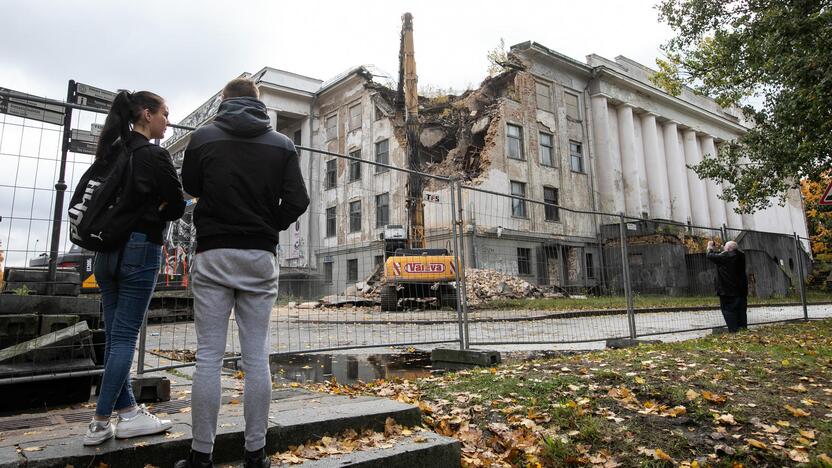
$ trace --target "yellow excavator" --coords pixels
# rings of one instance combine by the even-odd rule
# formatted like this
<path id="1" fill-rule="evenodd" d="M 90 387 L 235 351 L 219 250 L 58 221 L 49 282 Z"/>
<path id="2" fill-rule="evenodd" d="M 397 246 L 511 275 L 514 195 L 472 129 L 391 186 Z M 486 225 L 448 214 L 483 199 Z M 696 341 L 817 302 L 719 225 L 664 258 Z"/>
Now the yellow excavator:
<path id="1" fill-rule="evenodd" d="M 380 291 L 382 311 L 396 311 L 401 309 L 400 302 L 407 299 L 425 302 L 432 298 L 441 307 L 455 307 L 457 302 L 456 275 L 456 264 L 447 249 L 425 249 L 423 182 L 418 172 L 410 172 L 408 176 L 406 204 L 408 225 L 406 230 L 402 225 L 387 225 L 384 232 L 385 255 L 384 274 Z M 413 37 L 412 14 L 404 13 L 401 40 L 399 80 L 397 100 L 400 109 L 404 106 L 406 133 L 406 151 L 408 167 L 411 171 L 421 171 L 418 149 L 419 128 L 417 82 Z"/>

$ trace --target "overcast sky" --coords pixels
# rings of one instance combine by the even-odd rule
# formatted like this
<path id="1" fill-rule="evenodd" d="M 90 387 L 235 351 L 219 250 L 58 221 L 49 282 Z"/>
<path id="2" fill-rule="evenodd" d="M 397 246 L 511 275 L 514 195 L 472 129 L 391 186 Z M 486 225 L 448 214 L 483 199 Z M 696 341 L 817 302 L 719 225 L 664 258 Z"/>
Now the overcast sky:
<path id="1" fill-rule="evenodd" d="M 374 64 L 391 73 L 397 72 L 401 15 L 408 10 L 414 15 L 415 48 L 420 84 L 459 89 L 480 83 L 487 67 L 486 54 L 504 37 L 507 46 L 531 39 L 581 61 L 592 52 L 611 58 L 622 54 L 653 67 L 660 45 L 671 35 L 668 27 L 658 23 L 654 0 L 601 1 L 431 1 L 313 1 L 301 2 L 255 1 L 124 1 L 4 0 L 0 6 L 4 20 L 0 33 L 0 86 L 56 98 L 64 98 L 68 78 L 103 88 L 149 89 L 163 95 L 169 102 L 173 118 L 182 118 L 222 87 L 225 82 L 244 71 L 254 72 L 267 65 L 325 80 L 358 64 Z"/>
<path id="2" fill-rule="evenodd" d="M 621 54 L 653 67 L 661 44 L 671 36 L 670 29 L 658 22 L 653 0 L 601 1 L 431 1 L 312 1 L 291 3 L 274 1 L 127 1 L 2 0 L 0 7 L 0 87 L 63 100 L 68 79 L 107 89 L 148 89 L 167 99 L 173 121 L 178 121 L 218 91 L 230 78 L 268 66 L 326 80 L 355 65 L 373 64 L 393 75 L 397 74 L 401 15 L 408 11 L 413 14 L 417 68 L 420 87 L 464 89 L 477 86 L 487 73 L 486 53 L 504 39 L 506 46 L 531 40 L 579 60 L 592 52 L 610 58 Z M 59 127 L 0 115 L 0 241 L 10 264 L 20 264 L 46 250 L 60 145 Z M 66 178 L 71 190 L 89 163 L 89 155 L 71 155 Z M 73 120 L 73 127 L 88 130 L 92 121 L 103 122 L 103 116 L 82 112 Z M 70 248 L 64 239 L 62 251 Z"/>

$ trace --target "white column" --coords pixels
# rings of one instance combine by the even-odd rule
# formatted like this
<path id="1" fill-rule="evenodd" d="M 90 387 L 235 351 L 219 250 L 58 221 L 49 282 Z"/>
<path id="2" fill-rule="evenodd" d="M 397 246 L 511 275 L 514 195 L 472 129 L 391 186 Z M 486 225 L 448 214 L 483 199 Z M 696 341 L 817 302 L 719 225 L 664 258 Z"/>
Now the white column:
<path id="1" fill-rule="evenodd" d="M 745 213 L 741 214 L 742 224 L 744 230 L 755 230 L 757 227 L 756 217 L 755 213 Z M 742 158 L 739 162 L 741 165 L 748 164 L 749 160 L 746 158 Z"/>
<path id="2" fill-rule="evenodd" d="M 593 96 L 592 101 L 593 124 L 597 165 L 598 189 L 600 196 L 602 212 L 617 213 L 625 211 L 623 184 L 621 173 L 621 163 L 617 148 L 614 148 L 610 133 L 611 131 L 607 99 L 603 96 Z"/>
<path id="3" fill-rule="evenodd" d="M 652 218 L 671 220 L 670 199 L 667 169 L 665 161 L 661 159 L 655 115 L 647 113 L 641 117 L 644 154 L 650 212 Z"/>
<path id="4" fill-rule="evenodd" d="M 671 213 L 672 219 L 679 222 L 686 223 L 691 219 L 691 209 L 690 202 L 684 157 L 679 144 L 677 123 L 669 121 L 663 125 L 666 161 L 666 165 Z"/>
<path id="5" fill-rule="evenodd" d="M 738 203 L 735 201 L 731 201 L 729 202 L 725 202 L 726 222 L 728 227 L 734 229 L 744 229 L 742 215 L 735 211 L 738 207 Z M 731 187 L 726 183 L 724 186 L 727 187 Z"/>
<path id="6" fill-rule="evenodd" d="M 621 157 L 621 164 L 623 175 L 626 210 L 626 214 L 636 217 L 640 217 L 645 210 L 642 201 L 641 196 L 639 172 L 639 162 L 637 159 L 635 149 L 635 133 L 633 119 L 632 107 L 625 104 L 620 106 L 616 109 L 618 116 L 618 127 Z"/>
<path id="7" fill-rule="evenodd" d="M 691 205 L 692 221 L 694 225 L 706 227 L 712 227 L 708 207 L 707 190 L 704 182 L 692 169 L 686 169 Z M 699 148 L 697 137 L 694 130 L 688 129 L 683 133 L 685 161 L 687 165 L 695 165 L 702 161 L 702 157 Z"/>
<path id="8" fill-rule="evenodd" d="M 807 237 L 807 229 L 805 215 L 803 208 L 802 196 L 799 189 L 791 189 L 787 197 L 787 207 L 789 211 L 793 231 L 802 237 Z"/>
<path id="9" fill-rule="evenodd" d="M 707 179 L 705 182 L 706 186 L 708 207 L 711 223 L 715 227 L 721 227 L 727 224 L 727 216 L 724 201 L 719 198 L 722 194 L 722 184 L 713 179 Z M 701 138 L 701 147 L 702 159 L 716 157 L 716 149 L 712 136 L 706 135 Z"/>
<path id="10" fill-rule="evenodd" d="M 639 187 L 641 203 L 643 212 L 648 214 L 648 218 L 654 217 L 650 210 L 649 195 L 647 176 L 647 169 L 644 151 L 642 126 L 640 117 L 636 114 L 633 119 L 635 140 L 634 145 L 638 171 L 639 175 Z"/>

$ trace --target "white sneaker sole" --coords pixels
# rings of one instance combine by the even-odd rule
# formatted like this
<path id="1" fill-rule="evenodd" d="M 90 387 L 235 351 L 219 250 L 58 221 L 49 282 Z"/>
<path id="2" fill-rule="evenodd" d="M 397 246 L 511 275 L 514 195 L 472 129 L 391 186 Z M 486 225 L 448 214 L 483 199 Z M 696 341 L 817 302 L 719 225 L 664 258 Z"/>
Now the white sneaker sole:
<path id="1" fill-rule="evenodd" d="M 83 445 L 86 446 L 94 446 L 99 445 L 113 438 L 115 436 L 111 433 L 108 437 L 106 437 L 98 439 L 88 439 L 86 436 L 83 440 Z"/>
<path id="2" fill-rule="evenodd" d="M 152 428 L 136 429 L 120 431 L 117 426 L 115 433 L 115 438 L 119 439 L 123 439 L 144 436 L 149 435 L 153 435 L 165 432 L 172 428 L 172 423 L 168 424 L 162 424 L 156 428 Z"/>

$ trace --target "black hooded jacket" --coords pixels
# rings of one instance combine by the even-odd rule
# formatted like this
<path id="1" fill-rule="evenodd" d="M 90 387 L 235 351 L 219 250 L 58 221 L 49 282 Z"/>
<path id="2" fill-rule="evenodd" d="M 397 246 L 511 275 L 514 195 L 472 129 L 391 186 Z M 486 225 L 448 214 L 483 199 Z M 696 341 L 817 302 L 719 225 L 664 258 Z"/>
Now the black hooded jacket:
<path id="1" fill-rule="evenodd" d="M 185 206 L 181 185 L 170 156 L 166 149 L 150 143 L 145 136 L 137 132 L 132 132 L 127 149 L 133 153 L 132 166 L 133 183 L 131 193 L 134 207 L 140 214 L 130 231 L 145 233 L 149 241 L 161 245 L 163 241 L 163 233 L 168 221 L 176 220 L 182 216 Z"/>
<path id="2" fill-rule="evenodd" d="M 219 248 L 254 249 L 265 250 L 275 253 L 279 232 L 286 229 L 307 210 L 309 199 L 300 168 L 298 155 L 292 142 L 285 136 L 272 129 L 264 103 L 254 98 L 242 97 L 223 100 L 214 121 L 194 131 L 186 150 L 181 174 L 184 190 L 191 195 L 199 198 L 194 211 L 194 220 L 197 236 L 197 252 Z"/>

